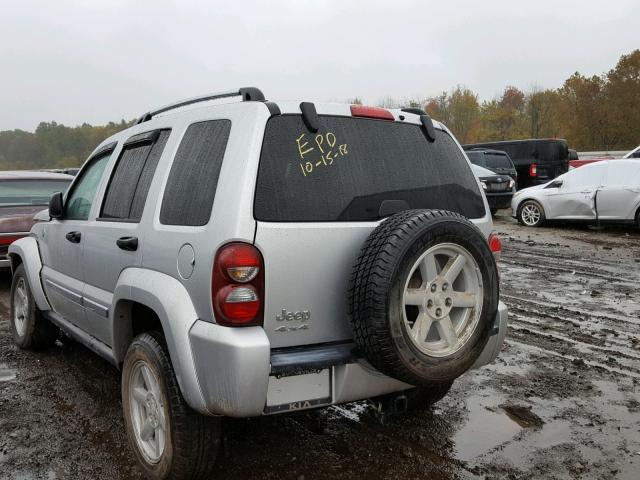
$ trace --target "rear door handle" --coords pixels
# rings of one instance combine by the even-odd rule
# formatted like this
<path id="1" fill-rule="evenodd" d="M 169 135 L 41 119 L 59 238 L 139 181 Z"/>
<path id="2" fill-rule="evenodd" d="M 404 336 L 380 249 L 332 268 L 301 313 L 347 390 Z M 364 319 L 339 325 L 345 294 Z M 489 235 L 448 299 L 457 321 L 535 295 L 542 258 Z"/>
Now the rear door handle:
<path id="1" fill-rule="evenodd" d="M 77 231 L 71 231 L 73 232 L 68 232 L 65 236 L 67 240 L 73 243 L 80 243 L 81 239 L 81 233 Z"/>
<path id="2" fill-rule="evenodd" d="M 128 251 L 136 251 L 138 247 L 138 237 L 121 237 L 115 242 L 120 249 Z"/>

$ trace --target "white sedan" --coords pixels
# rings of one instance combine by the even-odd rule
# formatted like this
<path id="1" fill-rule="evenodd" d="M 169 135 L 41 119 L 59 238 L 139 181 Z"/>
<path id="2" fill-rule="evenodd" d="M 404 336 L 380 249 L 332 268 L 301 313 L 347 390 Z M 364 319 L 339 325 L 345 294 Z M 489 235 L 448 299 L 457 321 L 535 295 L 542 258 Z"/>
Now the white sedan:
<path id="1" fill-rule="evenodd" d="M 547 220 L 559 220 L 592 222 L 597 221 L 608 222 L 634 222 L 640 227 L 640 160 L 620 159 L 592 163 L 570 171 L 545 184 L 523 189 L 515 193 L 511 203 L 512 214 L 524 226 L 540 226 Z"/>

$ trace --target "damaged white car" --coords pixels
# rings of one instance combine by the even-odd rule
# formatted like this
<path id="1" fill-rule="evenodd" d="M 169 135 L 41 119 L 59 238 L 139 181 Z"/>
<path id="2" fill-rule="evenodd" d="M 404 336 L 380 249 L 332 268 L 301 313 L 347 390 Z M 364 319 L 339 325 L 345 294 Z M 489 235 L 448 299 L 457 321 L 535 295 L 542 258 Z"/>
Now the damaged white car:
<path id="1" fill-rule="evenodd" d="M 625 222 L 634 223 L 640 226 L 640 161 L 620 159 L 593 163 L 570 171 L 545 184 L 523 189 L 515 193 L 511 204 L 513 216 L 524 226 L 540 226 L 547 220 L 595 222 Z"/>

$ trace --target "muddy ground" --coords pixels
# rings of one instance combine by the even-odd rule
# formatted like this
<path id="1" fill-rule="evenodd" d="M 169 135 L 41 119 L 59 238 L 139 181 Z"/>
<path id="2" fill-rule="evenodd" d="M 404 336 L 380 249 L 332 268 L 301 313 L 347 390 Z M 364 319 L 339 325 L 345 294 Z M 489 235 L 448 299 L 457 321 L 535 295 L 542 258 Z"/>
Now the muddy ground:
<path id="1" fill-rule="evenodd" d="M 297 416 L 226 421 L 226 439 L 215 478 L 299 479 L 466 478 L 605 478 L 640 479 L 640 231 L 632 228 L 610 228 L 598 232 L 585 227 L 521 228 L 505 213 L 495 220 L 505 248 L 501 261 L 502 297 L 510 309 L 510 330 L 501 356 L 496 363 L 459 379 L 448 397 L 430 411 L 397 417 L 382 425 L 358 403 Z M 9 276 L 0 277 L 0 479 L 136 479 L 141 477 L 127 446 L 121 412 L 118 371 L 78 344 L 60 344 L 45 353 L 20 352 L 11 343 L 8 326 Z"/>

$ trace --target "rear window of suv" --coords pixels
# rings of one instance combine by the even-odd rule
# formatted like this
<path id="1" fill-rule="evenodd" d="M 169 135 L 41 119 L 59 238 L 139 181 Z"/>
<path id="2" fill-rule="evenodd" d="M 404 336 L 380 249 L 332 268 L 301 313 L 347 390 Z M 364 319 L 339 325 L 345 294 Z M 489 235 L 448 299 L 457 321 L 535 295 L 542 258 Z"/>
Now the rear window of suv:
<path id="1" fill-rule="evenodd" d="M 385 200 L 405 202 L 412 209 L 447 209 L 471 218 L 483 217 L 485 213 L 480 191 L 464 155 L 453 139 L 446 132 L 436 129 L 436 142 L 429 143 L 421 126 L 378 120 L 348 117 L 320 116 L 320 130 L 314 133 L 307 128 L 300 115 L 284 115 L 271 118 L 266 127 L 258 175 L 254 208 L 256 220 L 291 222 L 369 221 L 380 219 L 380 207 Z"/>
<path id="2" fill-rule="evenodd" d="M 513 164 L 506 155 L 492 154 L 489 153 L 485 155 L 486 166 L 490 169 L 495 168 L 513 168 Z"/>

